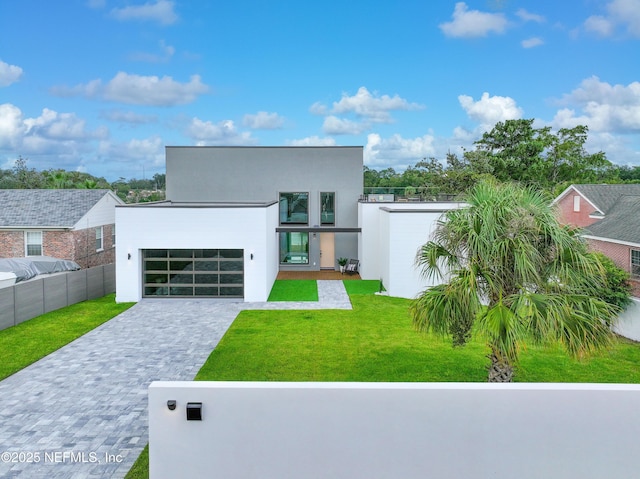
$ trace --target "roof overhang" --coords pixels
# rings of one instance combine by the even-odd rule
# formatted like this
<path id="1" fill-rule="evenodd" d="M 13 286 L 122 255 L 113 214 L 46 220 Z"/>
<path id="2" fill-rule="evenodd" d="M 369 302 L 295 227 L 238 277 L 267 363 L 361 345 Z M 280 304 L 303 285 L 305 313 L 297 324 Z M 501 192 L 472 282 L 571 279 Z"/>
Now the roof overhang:
<path id="1" fill-rule="evenodd" d="M 276 232 L 282 232 L 286 233 L 293 232 L 299 232 L 322 233 L 360 233 L 362 228 L 356 227 L 351 228 L 347 227 L 326 227 L 318 226 L 310 227 L 306 226 L 296 227 L 281 226 L 276 228 Z"/>
<path id="2" fill-rule="evenodd" d="M 637 243 L 620 240 L 615 239 L 596 236 L 585 234 L 580 235 L 586 239 L 590 239 L 600 241 L 628 246 L 638 248 L 640 249 L 640 243 Z"/>
<path id="3" fill-rule="evenodd" d="M 279 202 L 275 201 L 263 202 L 244 202 L 240 203 L 236 202 L 178 202 L 166 201 L 143 203 L 116 205 L 117 208 L 206 208 L 210 209 L 215 208 L 265 208 L 276 204 Z"/>

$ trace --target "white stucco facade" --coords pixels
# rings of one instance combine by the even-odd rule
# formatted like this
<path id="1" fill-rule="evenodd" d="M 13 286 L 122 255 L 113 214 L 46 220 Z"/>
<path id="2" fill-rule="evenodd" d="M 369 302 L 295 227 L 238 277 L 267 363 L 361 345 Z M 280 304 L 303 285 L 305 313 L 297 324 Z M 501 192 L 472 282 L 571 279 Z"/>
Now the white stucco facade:
<path id="1" fill-rule="evenodd" d="M 388 295 L 406 298 L 414 298 L 427 287 L 438 284 L 439 280 L 422 277 L 415 265 L 416 254 L 419 248 L 429 240 L 437 221 L 444 212 L 461 206 L 461 203 L 363 203 L 359 204 L 359 226 L 362 231 L 359 242 L 359 252 L 361 264 L 360 271 L 362 279 L 381 279 Z"/>
<path id="2" fill-rule="evenodd" d="M 149 472 L 152 479 L 184 477 L 193 478 L 218 477 L 252 479 L 274 478 L 285 479 L 312 478 L 352 479 L 389 478 L 398 479 L 448 478 L 507 479 L 572 478 L 589 479 L 637 477 L 640 463 L 636 450 L 640 418 L 637 412 L 640 395 L 640 385 L 614 384 L 462 383 L 347 383 L 199 382 L 153 382 L 149 388 Z M 191 402 L 200 406 L 201 420 L 187 420 L 187 405 Z M 168 409 L 168 401 L 175 401 L 175 409 Z"/>
<path id="3" fill-rule="evenodd" d="M 242 249 L 244 256 L 244 301 L 266 301 L 278 272 L 278 251 L 276 229 L 278 222 L 278 204 L 210 204 L 206 205 L 163 203 L 146 205 L 123 206 L 116 208 L 116 220 L 118 235 L 118 256 L 116 262 L 116 302 L 139 301 L 143 297 L 142 277 L 143 273 L 141 251 L 149 249 Z"/>

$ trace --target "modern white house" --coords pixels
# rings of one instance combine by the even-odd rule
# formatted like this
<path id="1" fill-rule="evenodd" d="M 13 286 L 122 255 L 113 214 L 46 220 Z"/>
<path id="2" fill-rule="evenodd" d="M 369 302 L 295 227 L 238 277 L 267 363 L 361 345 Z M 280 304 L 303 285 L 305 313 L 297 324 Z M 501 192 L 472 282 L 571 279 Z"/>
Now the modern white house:
<path id="1" fill-rule="evenodd" d="M 138 301 L 144 298 L 214 298 L 238 301 L 266 301 L 279 271 L 314 271 L 337 268 L 337 257 L 359 259 L 361 278 L 381 280 L 390 295 L 412 298 L 431 283 L 425 278 L 421 278 L 414 262 L 417 249 L 427 241 L 436 221 L 445 210 L 458 207 L 457 203 L 394 203 L 370 202 L 363 194 L 363 147 L 166 147 L 166 200 L 161 202 L 119 206 L 115 209 L 119 248 L 116 264 L 116 301 Z"/>

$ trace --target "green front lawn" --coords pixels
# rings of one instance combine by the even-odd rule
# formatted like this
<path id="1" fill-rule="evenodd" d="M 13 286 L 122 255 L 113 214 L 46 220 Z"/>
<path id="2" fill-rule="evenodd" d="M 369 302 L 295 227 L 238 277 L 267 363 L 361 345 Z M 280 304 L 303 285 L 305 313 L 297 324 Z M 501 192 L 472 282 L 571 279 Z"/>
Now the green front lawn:
<path id="1" fill-rule="evenodd" d="M 375 295 L 351 295 L 354 310 L 286 311 L 242 311 L 197 375 L 196 380 L 271 381 L 421 381 L 427 382 L 450 381 L 486 381 L 489 351 L 481 339 L 475 339 L 463 348 L 452 349 L 450 340 L 418 333 L 413 328 L 408 312 L 409 300 Z M 611 349 L 581 361 L 571 359 L 558 347 L 528 346 L 522 353 L 515 380 L 522 382 L 571 382 L 640 383 L 640 346 L 630 341 L 621 339 L 615 341 Z"/>
<path id="2" fill-rule="evenodd" d="M 0 380 L 9 376 L 69 343 L 131 307 L 135 303 L 116 303 L 114 293 L 104 297 L 79 303 L 45 314 L 4 330 L 0 331 L 0 351 L 2 351 L 2 360 L 0 364 Z"/>
<path id="3" fill-rule="evenodd" d="M 273 302 L 282 301 L 318 301 L 317 281 L 313 280 L 276 280 L 269 295 L 268 300 Z"/>

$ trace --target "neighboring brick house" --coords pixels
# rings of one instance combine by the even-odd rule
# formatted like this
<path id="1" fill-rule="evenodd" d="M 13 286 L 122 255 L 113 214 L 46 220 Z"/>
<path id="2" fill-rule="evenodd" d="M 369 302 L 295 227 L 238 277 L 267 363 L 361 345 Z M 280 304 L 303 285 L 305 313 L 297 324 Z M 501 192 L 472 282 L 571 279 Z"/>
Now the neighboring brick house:
<path id="1" fill-rule="evenodd" d="M 571 185 L 554 200 L 560 214 L 562 223 L 584 228 L 583 237 L 587 239 L 592 250 L 599 251 L 611 258 L 618 266 L 630 273 L 634 296 L 640 297 L 640 184 L 609 185 L 605 184 L 587 184 L 583 185 Z"/>
<path id="2" fill-rule="evenodd" d="M 54 189 L 39 190 L 9 189 L 0 191 L 0 257 L 7 258 L 33 256 L 48 256 L 75 261 L 83 268 L 115 262 L 115 206 L 124 203 L 111 190 L 73 189 L 58 190 Z"/>

